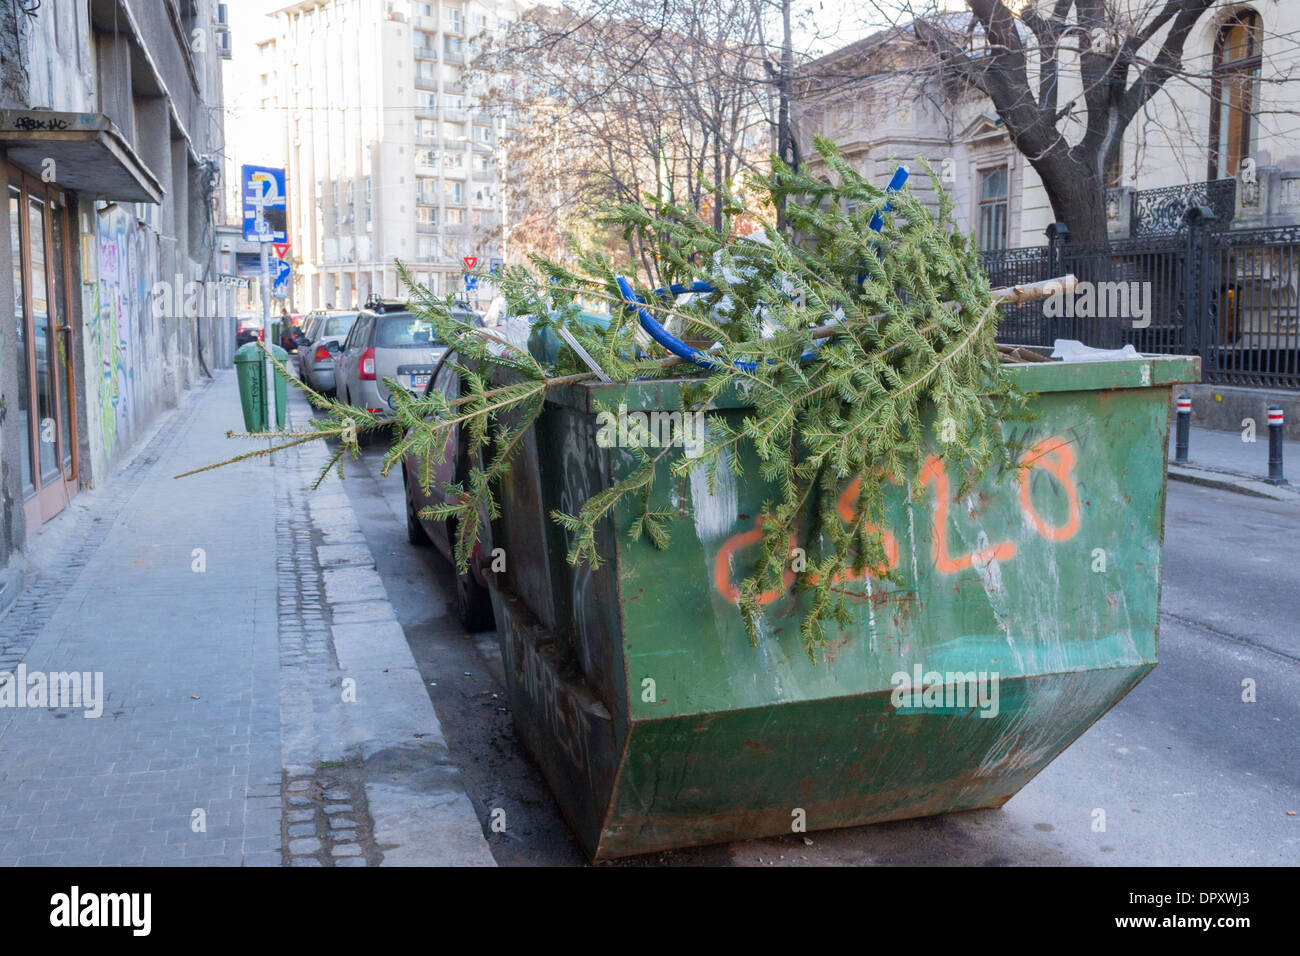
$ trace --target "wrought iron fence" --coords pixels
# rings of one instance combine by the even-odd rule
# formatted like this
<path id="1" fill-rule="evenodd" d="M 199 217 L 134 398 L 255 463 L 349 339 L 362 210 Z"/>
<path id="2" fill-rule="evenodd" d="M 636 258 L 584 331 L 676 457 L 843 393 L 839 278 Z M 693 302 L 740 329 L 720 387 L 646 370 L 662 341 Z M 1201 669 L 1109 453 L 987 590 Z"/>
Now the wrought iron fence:
<path id="1" fill-rule="evenodd" d="M 1094 347 L 1118 348 L 1131 343 L 1139 352 L 1199 354 L 1205 382 L 1300 389 L 1300 227 L 1224 231 L 1194 224 L 1177 234 L 1095 243 L 1054 242 L 1040 247 L 997 250 L 983 256 L 993 286 L 1038 281 L 1072 272 L 1081 282 L 1075 294 L 1004 310 L 999 341 L 1048 347 L 1058 338 L 1076 339 Z"/>

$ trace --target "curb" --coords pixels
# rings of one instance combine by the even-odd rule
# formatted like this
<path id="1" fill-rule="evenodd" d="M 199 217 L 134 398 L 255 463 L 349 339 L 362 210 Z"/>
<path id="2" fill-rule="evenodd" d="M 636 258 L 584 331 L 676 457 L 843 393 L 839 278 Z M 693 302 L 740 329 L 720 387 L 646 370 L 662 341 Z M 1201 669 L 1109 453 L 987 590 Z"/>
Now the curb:
<path id="1" fill-rule="evenodd" d="M 376 844 L 382 848 L 384 866 L 496 866 L 473 805 L 452 762 L 442 728 L 402 628 L 394 612 L 368 544 L 364 540 L 346 492 L 321 489 L 309 496 L 307 508 L 312 525 L 332 532 L 315 550 L 317 566 L 321 569 L 334 653 L 342 676 L 354 682 L 355 699 L 343 706 L 343 748 L 359 754 L 365 768 L 365 790 Z M 304 446 L 299 454 L 321 467 L 327 458 L 322 447 Z M 301 405 L 291 411 L 294 418 L 311 412 L 302 392 L 293 391 Z M 349 538 L 346 543 L 328 543 L 333 535 Z"/>
<path id="2" fill-rule="evenodd" d="M 1232 492 L 1251 497 L 1260 498 L 1288 503 L 1300 503 L 1300 492 L 1294 491 L 1290 485 L 1276 486 L 1261 479 L 1210 470 L 1170 464 L 1167 473 L 1169 479 Z"/>

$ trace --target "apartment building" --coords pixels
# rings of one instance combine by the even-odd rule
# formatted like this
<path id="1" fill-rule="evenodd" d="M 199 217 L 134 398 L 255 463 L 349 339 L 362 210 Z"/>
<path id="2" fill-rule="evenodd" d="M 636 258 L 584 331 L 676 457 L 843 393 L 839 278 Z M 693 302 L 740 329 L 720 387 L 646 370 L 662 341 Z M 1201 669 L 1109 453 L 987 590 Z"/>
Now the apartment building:
<path id="1" fill-rule="evenodd" d="M 201 378 L 202 370 L 230 364 L 234 327 L 210 305 L 200 289 L 209 280 L 221 201 L 218 158 L 224 145 L 220 59 L 229 48 L 223 5 L 209 0 L 62 0 L 40 3 L 0 0 L 0 171 L 6 200 L 0 208 L 0 310 L 8 317 L 0 327 L 0 569 L 40 526 L 63 510 L 80 490 L 105 476 L 126 457 L 155 418 Z"/>
<path id="2" fill-rule="evenodd" d="M 406 264 L 417 281 L 438 293 L 465 292 L 463 257 L 474 256 L 480 269 L 501 258 L 504 198 L 500 141 L 507 117 L 479 100 L 467 77 L 467 67 L 487 38 L 520 14 L 519 2 L 413 2 L 394 0 L 301 0 L 270 11 L 271 33 L 258 44 L 257 107 L 283 130 L 295 309 L 359 305 L 371 294 L 402 296 L 396 261 Z M 468 294 L 472 301 L 489 291 L 482 287 Z"/>

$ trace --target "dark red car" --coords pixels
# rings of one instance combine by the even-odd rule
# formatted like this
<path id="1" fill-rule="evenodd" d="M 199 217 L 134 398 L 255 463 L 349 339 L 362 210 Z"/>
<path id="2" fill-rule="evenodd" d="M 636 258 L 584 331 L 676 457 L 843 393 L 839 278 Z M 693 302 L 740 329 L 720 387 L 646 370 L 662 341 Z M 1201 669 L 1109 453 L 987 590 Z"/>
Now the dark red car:
<path id="1" fill-rule="evenodd" d="M 419 512 L 430 505 L 449 503 L 453 500 L 442 491 L 443 485 L 463 477 L 468 464 L 457 445 L 458 428 L 448 436 L 449 447 L 442 463 L 434 466 L 430 494 L 424 495 L 417 476 L 421 461 L 417 455 L 407 455 L 402 468 L 409 541 L 416 546 L 434 546 L 453 567 L 456 531 L 454 519 L 446 521 L 420 518 Z M 491 630 L 494 626 L 493 612 L 483 570 L 483 556 L 477 544 L 466 573 L 457 572 L 456 602 L 458 615 L 463 625 L 470 631 Z M 435 365 L 423 394 L 439 391 L 450 400 L 459 396 L 460 378 L 447 358 L 454 353 L 447 351 Z"/>

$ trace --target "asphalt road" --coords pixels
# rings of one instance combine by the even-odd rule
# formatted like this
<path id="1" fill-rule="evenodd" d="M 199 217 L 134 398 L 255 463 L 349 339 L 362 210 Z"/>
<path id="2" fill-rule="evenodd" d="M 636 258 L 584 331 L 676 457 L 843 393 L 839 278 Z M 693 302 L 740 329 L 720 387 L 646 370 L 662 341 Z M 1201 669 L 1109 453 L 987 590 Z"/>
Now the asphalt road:
<path id="1" fill-rule="evenodd" d="M 1172 481 L 1169 490 L 1160 662 L 1154 673 L 1001 809 L 832 831 L 759 840 L 638 857 L 611 865 L 698 864 L 751 865 L 900 864 L 925 865 L 1295 865 L 1300 863 L 1300 814 L 1300 771 L 1300 511 L 1295 506 Z M 499 865 L 585 864 L 543 780 L 513 732 L 491 635 L 466 635 L 455 620 L 451 571 L 435 552 L 407 544 L 400 473 L 378 477 L 382 448 L 371 447 L 344 483 L 429 690 L 455 761 L 486 830 L 493 809 L 505 810 L 506 831 L 487 835 Z M 1244 703 L 1242 681 L 1255 683 L 1257 702 Z M 1094 827 L 1104 810 L 1105 831 Z"/>

